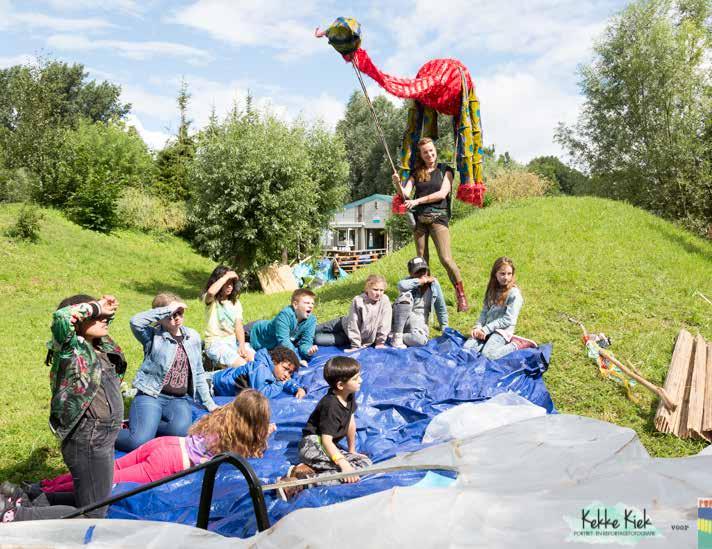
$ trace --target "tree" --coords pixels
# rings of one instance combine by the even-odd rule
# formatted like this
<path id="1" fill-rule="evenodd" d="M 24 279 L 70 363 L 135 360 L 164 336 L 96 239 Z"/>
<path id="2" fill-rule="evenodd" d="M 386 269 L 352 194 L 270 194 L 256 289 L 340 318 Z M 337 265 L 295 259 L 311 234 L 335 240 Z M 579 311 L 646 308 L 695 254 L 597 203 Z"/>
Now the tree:
<path id="1" fill-rule="evenodd" d="M 318 245 L 319 236 L 331 213 L 343 203 L 347 170 L 342 142 L 319 127 L 309 128 L 300 122 L 289 126 L 273 117 L 253 110 L 249 113 L 233 113 L 222 123 L 201 134 L 190 174 L 192 189 L 189 211 L 196 246 L 205 254 L 218 261 L 226 261 L 237 266 L 242 272 L 250 272 L 285 255 L 294 257 L 301 251 Z"/>
<path id="2" fill-rule="evenodd" d="M 187 82 L 182 80 L 177 100 L 180 116 L 180 123 L 176 137 L 167 144 L 165 148 L 158 153 L 156 162 L 158 170 L 158 175 L 156 183 L 156 192 L 161 196 L 170 200 L 182 201 L 187 199 L 190 185 L 188 177 L 190 165 L 195 153 L 195 141 L 189 132 L 192 121 L 188 117 L 187 111 L 190 98 Z"/>
<path id="3" fill-rule="evenodd" d="M 55 172 L 55 179 L 47 197 L 50 202 L 66 209 L 73 220 L 82 226 L 98 231 L 109 232 L 119 224 L 116 212 L 116 203 L 122 191 L 127 187 L 140 187 L 149 184 L 154 176 L 153 160 L 144 142 L 137 133 L 120 122 L 106 123 L 81 121 L 75 129 L 65 130 Z"/>
<path id="4" fill-rule="evenodd" d="M 712 43 L 709 23 L 712 12 L 712 2 L 708 0 L 637 0 L 611 21 L 596 47 L 594 63 L 582 68 L 581 87 L 586 100 L 577 122 L 573 127 L 560 125 L 555 137 L 592 176 L 592 188 L 600 194 L 629 201 L 666 217 L 685 221 L 689 226 L 703 230 L 712 220 L 712 182 L 711 167 L 712 145 L 709 138 L 710 113 L 712 109 L 712 89 L 709 69 L 704 58 Z"/>
<path id="5" fill-rule="evenodd" d="M 527 170 L 537 174 L 551 181 L 559 192 L 570 195 L 577 194 L 581 194 L 585 190 L 588 179 L 584 174 L 579 171 L 569 167 L 554 156 L 543 156 L 532 159 L 527 166 Z"/>
<path id="6" fill-rule="evenodd" d="M 34 65 L 18 65 L 0 71 L 0 149 L 5 150 L 5 163 L 9 169 L 26 169 L 37 176 L 39 183 L 35 197 L 44 202 L 44 189 L 54 176 L 64 133 L 69 128 L 75 128 L 82 119 L 97 122 L 123 118 L 130 111 L 130 105 L 119 102 L 120 87 L 110 83 L 86 82 L 87 75 L 82 64 L 71 64 L 39 58 Z"/>

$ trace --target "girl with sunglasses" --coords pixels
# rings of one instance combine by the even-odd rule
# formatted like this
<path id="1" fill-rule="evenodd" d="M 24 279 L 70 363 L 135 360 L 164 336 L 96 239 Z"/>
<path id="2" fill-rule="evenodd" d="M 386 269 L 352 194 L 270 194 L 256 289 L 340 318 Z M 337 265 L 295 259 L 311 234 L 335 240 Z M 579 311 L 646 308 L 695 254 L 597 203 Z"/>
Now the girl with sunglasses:
<path id="1" fill-rule="evenodd" d="M 133 385 L 138 392 L 131 405 L 129 413 L 129 428 L 120 431 L 116 441 L 116 450 L 130 452 L 157 436 L 185 436 L 192 421 L 192 399 L 199 400 L 210 412 L 217 408 L 210 394 L 202 361 L 201 339 L 196 331 L 183 325 L 186 304 L 176 295 L 169 293 L 161 293 L 154 298 L 151 310 L 136 314 L 130 321 L 131 331 L 143 346 L 144 360 L 133 381 Z"/>

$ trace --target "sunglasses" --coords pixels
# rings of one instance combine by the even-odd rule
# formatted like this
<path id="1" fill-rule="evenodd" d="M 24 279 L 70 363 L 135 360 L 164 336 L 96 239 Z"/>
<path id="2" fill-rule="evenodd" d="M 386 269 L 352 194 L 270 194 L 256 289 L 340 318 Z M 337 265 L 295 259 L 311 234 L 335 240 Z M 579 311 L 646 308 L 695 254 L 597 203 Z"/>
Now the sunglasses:
<path id="1" fill-rule="evenodd" d="M 97 322 L 101 322 L 107 324 L 111 322 L 114 318 L 114 314 L 109 315 L 105 315 L 103 314 L 95 318 Z"/>
<path id="2" fill-rule="evenodd" d="M 180 309 L 172 313 L 170 317 L 173 320 L 175 320 L 179 318 L 183 318 L 184 316 L 184 310 Z"/>

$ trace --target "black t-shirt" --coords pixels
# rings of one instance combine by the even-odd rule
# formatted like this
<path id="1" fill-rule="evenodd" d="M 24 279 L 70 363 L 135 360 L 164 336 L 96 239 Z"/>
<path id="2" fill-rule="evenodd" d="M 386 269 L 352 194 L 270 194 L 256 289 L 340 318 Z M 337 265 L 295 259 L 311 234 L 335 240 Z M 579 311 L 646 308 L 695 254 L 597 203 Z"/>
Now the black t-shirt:
<path id="1" fill-rule="evenodd" d="M 346 436 L 351 417 L 357 409 L 357 405 L 353 394 L 349 395 L 346 407 L 342 404 L 331 389 L 319 402 L 309 418 L 303 432 L 303 436 L 314 435 L 331 435 L 335 444 Z"/>
<path id="2" fill-rule="evenodd" d="M 438 163 L 435 169 L 431 173 L 429 179 L 423 182 L 414 181 L 414 187 L 415 191 L 414 198 L 420 198 L 440 191 L 444 180 L 444 174 L 449 172 L 454 176 L 454 170 L 445 164 Z M 416 210 L 416 214 L 421 214 L 430 212 L 436 210 L 443 210 L 447 211 L 448 207 L 448 198 L 444 197 L 441 201 L 417 206 Z"/>

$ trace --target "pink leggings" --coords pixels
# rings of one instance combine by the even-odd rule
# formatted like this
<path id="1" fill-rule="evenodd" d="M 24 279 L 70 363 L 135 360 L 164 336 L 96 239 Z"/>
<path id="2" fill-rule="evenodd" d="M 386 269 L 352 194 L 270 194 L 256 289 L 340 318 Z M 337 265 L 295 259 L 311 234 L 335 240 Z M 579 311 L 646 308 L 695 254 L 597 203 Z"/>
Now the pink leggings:
<path id="1" fill-rule="evenodd" d="M 155 481 L 185 469 L 188 464 L 181 447 L 181 437 L 171 436 L 166 436 L 153 439 L 115 461 L 113 483 L 127 482 L 144 483 Z M 54 478 L 41 481 L 40 485 L 44 492 L 73 492 L 73 480 L 70 472 Z"/>

